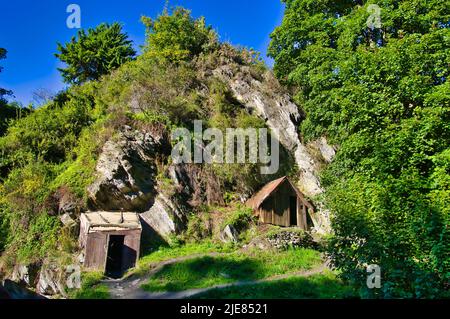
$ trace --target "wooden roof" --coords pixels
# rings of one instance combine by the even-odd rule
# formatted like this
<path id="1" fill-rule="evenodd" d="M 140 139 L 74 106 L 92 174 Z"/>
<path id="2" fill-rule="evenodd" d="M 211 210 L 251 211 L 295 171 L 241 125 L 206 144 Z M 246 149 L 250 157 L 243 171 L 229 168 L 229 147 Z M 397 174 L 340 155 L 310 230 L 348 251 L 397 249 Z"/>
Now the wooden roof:
<path id="1" fill-rule="evenodd" d="M 262 203 L 281 185 L 287 181 L 297 194 L 297 195 L 306 206 L 313 209 L 313 206 L 307 201 L 305 197 L 298 189 L 289 179 L 287 176 L 285 176 L 270 182 L 267 184 L 258 192 L 248 200 L 247 199 L 246 205 L 250 207 L 255 210 L 259 209 Z"/>
<path id="2" fill-rule="evenodd" d="M 92 212 L 81 214 L 81 218 L 85 220 L 89 230 L 89 232 L 106 231 L 112 231 L 127 230 L 140 229 L 142 228 L 139 217 L 137 213 L 129 212 L 109 212 L 100 211 L 96 212 Z"/>

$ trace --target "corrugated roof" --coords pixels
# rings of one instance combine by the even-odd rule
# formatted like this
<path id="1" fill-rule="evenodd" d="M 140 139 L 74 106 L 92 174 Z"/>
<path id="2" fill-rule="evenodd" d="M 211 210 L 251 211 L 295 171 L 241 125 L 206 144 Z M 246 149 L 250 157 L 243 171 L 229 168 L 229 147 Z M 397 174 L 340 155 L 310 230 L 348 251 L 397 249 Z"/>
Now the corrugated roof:
<path id="1" fill-rule="evenodd" d="M 89 232 L 102 231 L 129 230 L 138 229 L 142 229 L 138 213 L 128 212 L 111 212 L 99 211 L 97 212 L 90 212 L 82 214 L 81 217 L 86 220 Z"/>
<path id="2" fill-rule="evenodd" d="M 255 210 L 259 208 L 266 198 L 270 196 L 283 182 L 287 181 L 295 191 L 303 203 L 309 208 L 313 209 L 313 206 L 305 198 L 305 197 L 291 181 L 285 176 L 270 182 L 267 184 L 258 192 L 247 201 L 245 204 Z"/>

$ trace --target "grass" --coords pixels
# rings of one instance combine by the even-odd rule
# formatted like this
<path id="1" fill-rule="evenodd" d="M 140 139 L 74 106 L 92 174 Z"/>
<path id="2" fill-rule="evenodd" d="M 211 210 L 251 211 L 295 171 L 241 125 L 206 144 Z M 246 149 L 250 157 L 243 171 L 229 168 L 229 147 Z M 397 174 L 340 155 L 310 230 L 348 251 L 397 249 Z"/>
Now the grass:
<path id="1" fill-rule="evenodd" d="M 178 291 L 196 288 L 202 288 L 239 281 L 256 280 L 303 270 L 307 270 L 312 268 L 322 262 L 320 255 L 317 251 L 306 249 L 291 249 L 289 250 L 275 253 L 267 251 L 255 250 L 246 253 L 236 252 L 221 256 L 211 257 L 207 256 L 191 259 L 166 266 L 159 272 L 152 277 L 141 287 L 147 291 Z"/>
<path id="2" fill-rule="evenodd" d="M 86 272 L 82 274 L 82 283 L 81 288 L 77 290 L 72 290 L 69 294 L 70 299 L 109 299 L 110 297 L 109 291 L 107 286 L 99 283 L 103 278 L 103 274 L 100 272 Z"/>
<path id="3" fill-rule="evenodd" d="M 333 272 L 328 271 L 322 274 L 313 275 L 308 277 L 292 277 L 285 279 L 255 284 L 231 287 L 220 289 L 215 289 L 193 296 L 192 299 L 334 299 L 355 298 L 359 297 L 356 291 L 337 278 Z"/>
<path id="4" fill-rule="evenodd" d="M 169 247 L 161 247 L 157 250 L 147 255 L 142 257 L 138 262 L 137 268 L 132 272 L 138 274 L 143 274 L 152 268 L 152 265 L 171 259 L 194 255 L 200 254 L 204 254 L 216 252 L 221 253 L 227 253 L 232 252 L 235 248 L 234 246 L 230 245 L 217 244 L 210 241 L 206 241 L 199 243 L 187 243 L 181 246 Z"/>

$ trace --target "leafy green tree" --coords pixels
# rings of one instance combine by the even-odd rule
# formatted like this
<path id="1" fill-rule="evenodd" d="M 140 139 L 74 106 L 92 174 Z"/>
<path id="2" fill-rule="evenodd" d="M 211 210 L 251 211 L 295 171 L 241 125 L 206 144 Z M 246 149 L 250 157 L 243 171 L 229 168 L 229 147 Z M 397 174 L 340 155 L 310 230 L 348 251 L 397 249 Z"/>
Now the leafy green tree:
<path id="1" fill-rule="evenodd" d="M 148 17 L 142 17 L 142 21 L 147 29 L 147 42 L 145 48 L 145 53 L 149 56 L 174 62 L 191 59 L 202 52 L 208 51 L 213 47 L 217 45 L 217 35 L 210 26 L 206 26 L 204 18 L 193 19 L 190 11 L 178 6 L 171 14 L 167 9 L 154 20 Z"/>
<path id="2" fill-rule="evenodd" d="M 296 99 L 308 115 L 300 127 L 306 138 L 311 139 L 324 135 L 340 147 L 336 159 L 324 172 L 322 180 L 326 189 L 325 202 L 334 212 L 333 224 L 334 235 L 330 245 L 330 253 L 335 266 L 343 270 L 343 276 L 358 285 L 366 296 L 397 297 L 437 297 L 445 294 L 450 277 L 450 214 L 448 200 L 450 196 L 450 85 L 448 81 L 450 54 L 449 8 L 445 0 L 418 1 L 412 0 L 374 2 L 376 1 L 286 0 L 286 11 L 282 24 L 273 32 L 269 52 L 275 60 L 274 70 L 279 78 L 297 89 Z M 367 264 L 379 264 L 382 270 L 382 289 L 369 290 L 366 285 Z M 368 25 L 374 4 L 378 4 L 380 10 L 381 26 Z"/>
<path id="3" fill-rule="evenodd" d="M 102 24 L 93 29 L 83 30 L 79 31 L 77 37 L 73 37 L 71 41 L 64 46 L 59 43 L 57 50 L 60 52 L 54 55 L 67 64 L 67 68 L 59 68 L 65 82 L 73 84 L 79 84 L 91 80 L 98 80 L 101 76 L 109 73 L 124 63 L 133 59 L 136 53 L 132 46 L 132 41 L 128 40 L 128 35 L 122 32 L 122 26 L 117 23 L 110 24 Z"/>

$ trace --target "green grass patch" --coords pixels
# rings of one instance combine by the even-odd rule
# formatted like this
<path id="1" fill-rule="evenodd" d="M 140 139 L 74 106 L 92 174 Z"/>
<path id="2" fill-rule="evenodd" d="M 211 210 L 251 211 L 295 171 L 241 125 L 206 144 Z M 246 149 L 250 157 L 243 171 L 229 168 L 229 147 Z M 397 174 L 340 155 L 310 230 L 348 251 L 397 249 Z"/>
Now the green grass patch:
<path id="1" fill-rule="evenodd" d="M 146 272 L 151 269 L 151 266 L 160 262 L 165 261 L 171 259 L 183 257 L 193 255 L 210 253 L 214 252 L 223 253 L 227 253 L 232 252 L 235 248 L 231 245 L 216 244 L 210 241 L 207 241 L 199 243 L 187 243 L 181 246 L 171 247 L 161 247 L 157 250 L 143 257 L 139 260 L 137 268 L 134 272 L 141 274 Z"/>
<path id="2" fill-rule="evenodd" d="M 76 289 L 69 292 L 69 297 L 72 299 L 109 299 L 110 295 L 108 287 L 105 285 L 100 283 L 104 276 L 101 272 L 86 272 L 82 274 L 82 284 L 80 289 Z"/>
<path id="3" fill-rule="evenodd" d="M 236 252 L 221 256 L 211 257 L 209 256 L 196 258 L 165 266 L 162 270 L 152 277 L 142 288 L 147 291 L 178 291 L 196 288 L 202 288 L 239 281 L 256 280 L 278 275 L 290 273 L 297 271 L 310 269 L 322 262 L 320 255 L 317 251 L 306 249 L 293 249 L 276 253 L 265 251 L 256 250 L 245 253 L 240 252 Z"/>
<path id="4" fill-rule="evenodd" d="M 333 299 L 356 298 L 359 296 L 354 289 L 343 283 L 332 271 L 328 271 L 322 274 L 313 275 L 308 277 L 293 277 L 285 279 L 262 283 L 231 287 L 220 289 L 213 289 L 204 293 L 191 297 L 197 299 Z"/>

